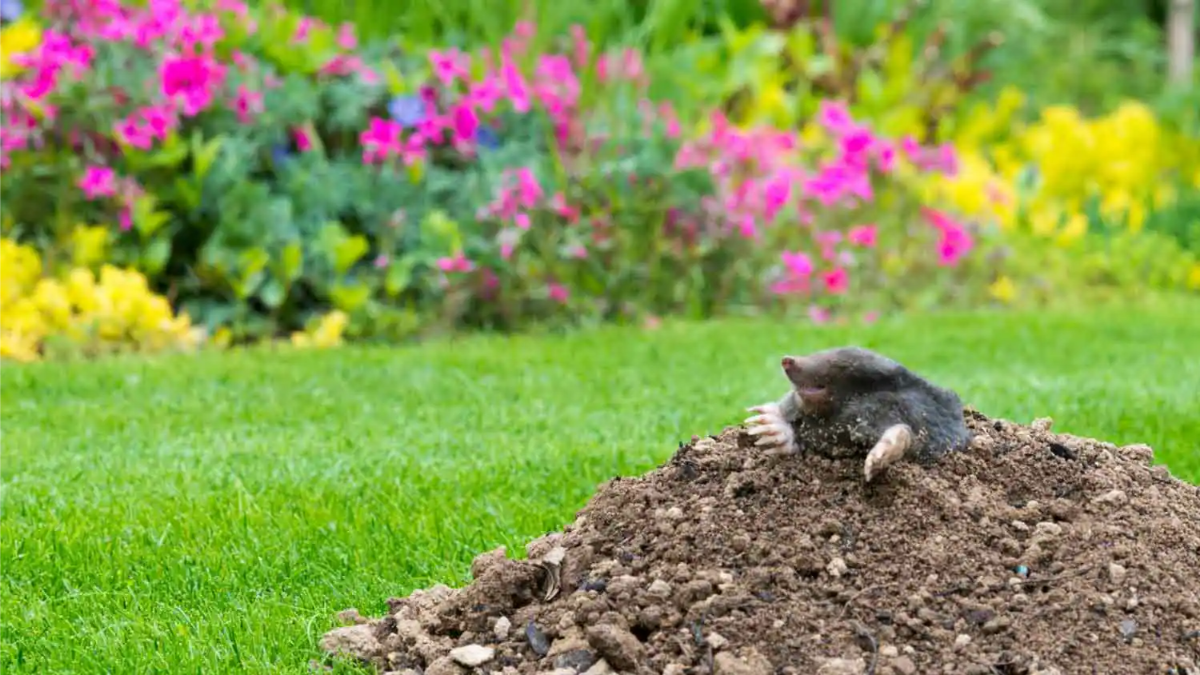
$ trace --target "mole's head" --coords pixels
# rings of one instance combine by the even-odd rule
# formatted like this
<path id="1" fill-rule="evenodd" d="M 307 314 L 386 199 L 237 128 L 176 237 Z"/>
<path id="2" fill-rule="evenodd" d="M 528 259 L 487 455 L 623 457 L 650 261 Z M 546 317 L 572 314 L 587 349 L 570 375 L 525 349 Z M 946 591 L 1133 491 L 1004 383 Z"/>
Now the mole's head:
<path id="1" fill-rule="evenodd" d="M 826 413 L 837 410 L 848 397 L 873 391 L 894 390 L 906 385 L 911 375 L 901 364 L 869 350 L 857 347 L 842 347 L 817 352 L 803 356 L 784 356 L 781 365 L 785 373 L 803 404 L 806 411 L 816 413 Z"/>

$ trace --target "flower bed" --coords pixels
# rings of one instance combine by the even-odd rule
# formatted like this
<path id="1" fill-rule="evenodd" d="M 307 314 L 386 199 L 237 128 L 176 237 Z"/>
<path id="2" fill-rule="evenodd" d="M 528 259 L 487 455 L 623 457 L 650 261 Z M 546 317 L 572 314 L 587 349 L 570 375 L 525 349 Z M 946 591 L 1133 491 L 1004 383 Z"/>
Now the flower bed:
<path id="1" fill-rule="evenodd" d="M 48 21 L 35 48 L 6 58 L 17 68 L 3 82 L 4 235 L 39 249 L 52 272 L 60 274 L 82 229 L 99 223 L 107 234 L 106 263 L 134 270 L 221 343 L 292 335 L 298 344 L 326 344 L 350 337 L 398 338 L 424 331 L 476 326 L 510 328 L 541 321 L 639 320 L 669 312 L 699 317 L 784 303 L 819 320 L 867 317 L 899 307 L 963 300 L 980 286 L 984 235 L 919 197 L 922 176 L 955 170 L 955 152 L 881 135 L 831 99 L 820 106 L 821 130 L 804 138 L 768 127 L 737 128 L 715 111 L 696 128 L 648 96 L 648 77 L 636 51 L 597 54 L 580 28 L 545 50 L 530 44 L 531 26 L 522 23 L 497 49 L 423 51 L 357 43 L 350 26 L 332 27 L 269 5 L 259 11 L 229 0 L 204 13 L 164 0 L 145 8 L 123 3 L 47 2 Z"/>

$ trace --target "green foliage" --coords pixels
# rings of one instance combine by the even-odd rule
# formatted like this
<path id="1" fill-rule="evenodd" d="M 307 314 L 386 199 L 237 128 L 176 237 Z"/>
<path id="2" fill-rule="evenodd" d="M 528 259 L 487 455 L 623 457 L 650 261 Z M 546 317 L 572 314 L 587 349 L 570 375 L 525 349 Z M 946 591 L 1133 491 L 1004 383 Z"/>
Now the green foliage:
<path id="1" fill-rule="evenodd" d="M 958 113 L 962 100 L 989 75 L 978 68 L 979 59 L 999 42 L 999 36 L 989 35 L 962 54 L 948 54 L 943 48 L 949 31 L 942 25 L 922 41 L 909 30 L 914 9 L 908 9 L 873 27 L 872 40 L 856 42 L 828 30 L 820 20 L 800 20 L 784 30 L 770 30 L 760 25 L 740 29 L 730 21 L 722 21 L 720 36 L 697 41 L 677 51 L 676 62 L 696 64 L 681 80 L 687 82 L 687 97 L 699 101 L 721 100 L 734 120 L 749 123 L 767 123 L 782 128 L 795 128 L 812 119 L 821 100 L 831 99 L 849 102 L 856 115 L 869 119 L 883 132 L 895 136 L 910 134 L 924 141 L 940 140 L 939 128 L 944 117 Z"/>
<path id="2" fill-rule="evenodd" d="M 1052 306 L 1090 306 L 1114 300 L 1135 300 L 1152 292 L 1170 292 L 1189 287 L 1189 275 L 1200 262 L 1200 257 L 1195 250 L 1185 249 L 1177 239 L 1149 227 L 1146 231 L 1134 233 L 1125 228 L 1106 230 L 1098 228 L 1068 245 L 1055 245 L 1040 237 L 1024 232 L 1006 232 L 1003 248 L 1007 272 L 1020 281 L 1014 302 L 1019 305 Z M 1097 218 L 1092 225 L 1099 226 L 1103 221 Z"/>

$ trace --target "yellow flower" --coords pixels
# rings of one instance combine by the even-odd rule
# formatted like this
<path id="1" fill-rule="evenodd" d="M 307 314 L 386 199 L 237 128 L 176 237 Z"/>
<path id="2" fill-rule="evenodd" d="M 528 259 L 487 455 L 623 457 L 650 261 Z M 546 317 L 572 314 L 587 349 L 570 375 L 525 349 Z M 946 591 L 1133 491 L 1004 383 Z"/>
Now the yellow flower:
<path id="1" fill-rule="evenodd" d="M 0 360 L 9 359 L 24 362 L 32 362 L 38 360 L 38 354 L 35 341 L 25 336 L 9 334 L 6 330 L 0 333 Z"/>
<path id="2" fill-rule="evenodd" d="M 79 267 L 89 267 L 101 261 L 106 257 L 109 232 L 108 227 L 79 225 L 71 233 L 72 252 L 74 264 Z"/>
<path id="3" fill-rule="evenodd" d="M 308 331 L 302 331 L 294 332 L 291 336 L 291 341 L 294 346 L 301 347 L 308 347 L 327 348 L 342 345 L 342 337 L 349 320 L 348 315 L 340 310 L 335 310 L 322 317 L 315 327 Z"/>
<path id="4" fill-rule="evenodd" d="M 1088 227 L 1088 217 L 1082 213 L 1077 212 L 1070 215 L 1058 235 L 1057 240 L 1058 245 L 1063 246 L 1068 246 L 1078 240 L 1086 234 Z"/>
<path id="5" fill-rule="evenodd" d="M 1187 277 L 1187 287 L 1194 290 L 1200 290 L 1200 261 L 1192 264 Z"/>
<path id="6" fill-rule="evenodd" d="M 34 20 L 27 17 L 23 17 L 0 30 L 0 79 L 6 79 L 21 72 L 24 68 L 12 62 L 13 56 L 30 52 L 41 43 L 41 29 Z"/>
<path id="7" fill-rule="evenodd" d="M 71 317 L 71 304 L 65 288 L 57 281 L 53 279 L 42 279 L 37 284 L 33 293 L 32 300 L 44 317 L 51 328 L 61 329 L 69 325 Z"/>
<path id="8" fill-rule="evenodd" d="M 988 288 L 990 296 L 997 300 L 1006 304 L 1011 303 L 1016 294 L 1016 289 L 1015 285 L 1009 277 L 1001 275 Z"/>
<path id="9" fill-rule="evenodd" d="M 174 314 L 167 299 L 152 292 L 145 277 L 140 272 L 104 265 L 101 269 L 99 281 L 87 267 L 73 267 L 64 277 L 42 276 L 42 264 L 36 250 L 0 237 L 0 280 L 3 290 L 0 305 L 0 358 L 27 361 L 40 359 L 43 341 L 51 337 L 65 338 L 92 351 L 104 351 L 112 347 L 148 350 L 195 347 L 204 339 L 203 331 L 193 327 L 187 314 Z M 74 232 L 86 241 L 100 239 L 86 228 Z"/>

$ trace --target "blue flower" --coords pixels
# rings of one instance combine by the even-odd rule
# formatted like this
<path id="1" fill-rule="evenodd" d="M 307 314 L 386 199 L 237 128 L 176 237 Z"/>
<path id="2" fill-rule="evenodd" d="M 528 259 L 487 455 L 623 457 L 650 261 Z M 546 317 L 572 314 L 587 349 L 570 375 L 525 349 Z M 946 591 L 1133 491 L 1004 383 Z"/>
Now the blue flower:
<path id="1" fill-rule="evenodd" d="M 0 21 L 6 22 L 13 22 L 20 18 L 24 8 L 20 0 L 0 0 Z"/>
<path id="2" fill-rule="evenodd" d="M 484 125 L 480 125 L 477 130 L 475 137 L 475 142 L 481 147 L 489 149 L 496 149 L 499 145 L 499 139 L 496 133 L 491 127 Z"/>
<path id="3" fill-rule="evenodd" d="M 388 111 L 393 120 L 405 127 L 414 126 L 425 119 L 425 102 L 417 96 L 397 96 L 388 103 Z"/>
<path id="4" fill-rule="evenodd" d="M 281 167 L 290 159 L 291 153 L 291 149 L 287 143 L 276 143 L 271 148 L 271 155 L 273 162 L 277 168 Z"/>

